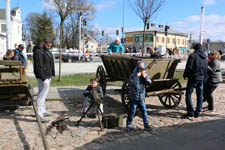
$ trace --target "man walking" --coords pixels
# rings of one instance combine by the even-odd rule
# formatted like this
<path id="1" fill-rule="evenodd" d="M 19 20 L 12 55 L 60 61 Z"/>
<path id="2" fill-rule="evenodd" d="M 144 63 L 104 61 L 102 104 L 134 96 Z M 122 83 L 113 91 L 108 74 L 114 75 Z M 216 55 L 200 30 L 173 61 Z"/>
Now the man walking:
<path id="1" fill-rule="evenodd" d="M 42 45 L 42 47 L 36 49 L 33 56 L 34 62 L 34 73 L 37 79 L 38 83 L 38 88 L 37 105 L 38 113 L 40 116 L 42 120 L 42 122 L 46 122 L 45 121 L 42 117 L 46 117 L 50 116 L 50 114 L 46 112 L 46 110 L 45 101 L 48 94 L 49 86 L 50 88 L 50 83 L 52 76 L 55 76 L 55 72 L 53 56 L 49 50 L 49 49 L 51 46 L 52 45 L 50 40 L 48 39 L 44 39 Z"/>
<path id="2" fill-rule="evenodd" d="M 188 79 L 186 90 L 186 100 L 187 114 L 184 116 L 187 118 L 191 120 L 193 120 L 193 117 L 198 118 L 200 114 L 202 107 L 203 87 L 203 81 L 204 79 L 207 75 L 208 61 L 200 43 L 196 43 L 194 47 L 194 53 L 190 54 L 190 56 L 188 58 L 185 70 L 183 76 L 186 80 L 187 77 Z M 194 110 L 191 97 L 194 88 L 196 89 L 197 99 L 197 106 L 195 112 Z"/>

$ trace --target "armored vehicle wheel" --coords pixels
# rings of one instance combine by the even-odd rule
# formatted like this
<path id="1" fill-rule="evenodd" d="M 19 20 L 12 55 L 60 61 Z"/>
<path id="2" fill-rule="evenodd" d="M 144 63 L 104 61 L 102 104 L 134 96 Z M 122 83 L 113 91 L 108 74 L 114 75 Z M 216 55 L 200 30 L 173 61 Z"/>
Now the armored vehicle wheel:
<path id="1" fill-rule="evenodd" d="M 96 76 L 99 80 L 99 83 L 102 88 L 102 89 L 105 95 L 106 89 L 106 78 L 105 71 L 102 65 L 101 65 L 99 66 L 98 66 L 96 74 Z"/>
<path id="2" fill-rule="evenodd" d="M 181 90 L 180 92 L 178 89 L 176 93 L 170 93 L 162 94 L 158 96 L 160 101 L 165 107 L 170 109 L 175 107 L 179 105 L 181 101 L 182 94 Z M 178 81 L 172 85 L 171 88 L 172 89 L 177 89 L 182 87 L 181 83 Z"/>
<path id="3" fill-rule="evenodd" d="M 121 97 L 122 103 L 125 108 L 126 112 L 128 112 L 129 108 L 129 102 L 128 93 L 129 87 L 128 82 L 124 82 L 122 86 L 121 95 Z"/>

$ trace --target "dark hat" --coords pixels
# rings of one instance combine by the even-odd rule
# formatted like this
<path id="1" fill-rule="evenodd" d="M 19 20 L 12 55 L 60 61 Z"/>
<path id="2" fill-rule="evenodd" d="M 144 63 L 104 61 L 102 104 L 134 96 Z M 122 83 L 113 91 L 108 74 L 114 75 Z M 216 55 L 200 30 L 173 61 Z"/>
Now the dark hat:
<path id="1" fill-rule="evenodd" d="M 18 48 L 22 48 L 23 50 L 24 46 L 23 43 L 22 45 L 21 43 L 18 47 Z"/>
<path id="2" fill-rule="evenodd" d="M 146 70 L 146 65 L 144 61 L 138 61 L 137 66 L 138 70 Z"/>
<path id="3" fill-rule="evenodd" d="M 202 45 L 200 43 L 196 43 L 194 46 L 194 48 L 195 50 L 202 49 Z"/>

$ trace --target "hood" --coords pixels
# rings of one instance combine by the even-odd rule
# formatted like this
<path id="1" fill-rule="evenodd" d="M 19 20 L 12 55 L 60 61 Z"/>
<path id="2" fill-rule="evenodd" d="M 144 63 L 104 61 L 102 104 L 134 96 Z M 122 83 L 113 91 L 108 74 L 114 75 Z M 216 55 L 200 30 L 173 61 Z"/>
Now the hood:
<path id="1" fill-rule="evenodd" d="M 138 60 L 137 65 L 133 71 L 132 73 L 135 74 L 137 74 L 139 69 L 143 69 L 146 70 L 146 65 L 144 61 L 139 61 Z"/>
<path id="2" fill-rule="evenodd" d="M 201 57 L 199 58 L 205 59 L 206 57 L 205 52 L 201 49 L 197 49 L 199 50 L 195 50 L 195 53 Z"/>

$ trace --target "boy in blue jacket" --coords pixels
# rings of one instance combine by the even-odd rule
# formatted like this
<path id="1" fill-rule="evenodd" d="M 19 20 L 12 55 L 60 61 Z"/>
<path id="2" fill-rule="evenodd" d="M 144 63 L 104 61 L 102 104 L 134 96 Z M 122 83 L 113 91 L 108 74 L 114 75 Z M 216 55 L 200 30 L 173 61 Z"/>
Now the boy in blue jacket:
<path id="1" fill-rule="evenodd" d="M 144 129 L 147 130 L 151 130 L 151 129 L 148 124 L 147 116 L 146 107 L 144 100 L 145 100 L 146 90 L 145 86 L 151 83 L 151 80 L 149 76 L 146 72 L 146 66 L 145 62 L 141 61 L 138 61 L 137 65 L 134 70 L 132 74 L 130 76 L 128 81 L 129 85 L 128 98 L 129 96 L 130 103 L 129 101 L 130 107 L 129 113 L 127 118 L 126 127 L 128 130 L 129 131 L 135 128 L 132 125 L 132 121 L 136 111 L 136 107 L 138 106 L 142 113 L 143 120 L 144 124 Z"/>

